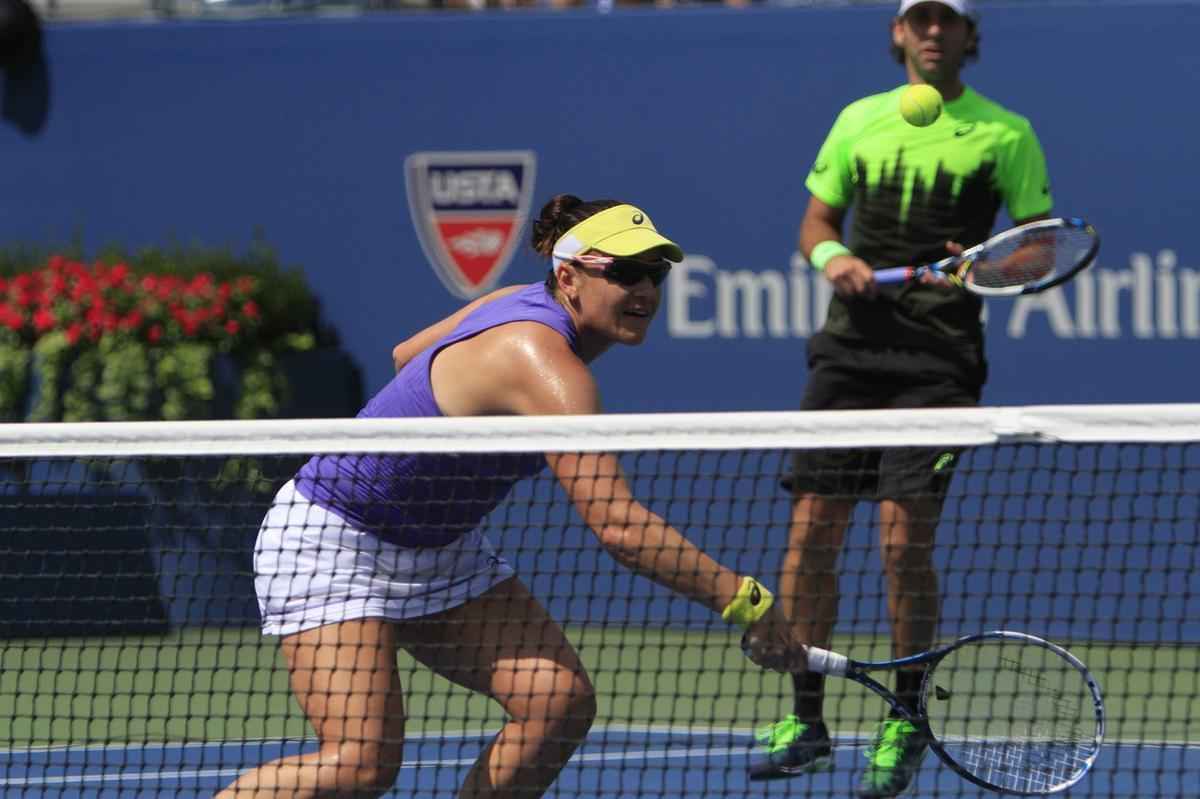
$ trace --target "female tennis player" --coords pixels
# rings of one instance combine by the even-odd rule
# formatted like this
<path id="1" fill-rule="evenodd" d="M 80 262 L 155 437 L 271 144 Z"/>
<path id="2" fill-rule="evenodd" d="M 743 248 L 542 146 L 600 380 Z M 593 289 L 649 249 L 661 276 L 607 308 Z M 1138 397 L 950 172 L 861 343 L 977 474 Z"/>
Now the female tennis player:
<path id="1" fill-rule="evenodd" d="M 596 715 L 595 689 L 561 628 L 492 549 L 476 526 L 518 480 L 549 466 L 598 540 L 619 563 L 743 625 L 754 662 L 781 671 L 803 668 L 803 657 L 770 593 L 753 579 L 724 568 L 633 498 L 614 455 L 554 453 L 542 456 L 352 455 L 314 457 L 280 490 L 262 525 L 254 559 L 264 633 L 280 636 L 293 691 L 319 738 L 319 750 L 269 762 L 241 776 L 218 797 L 376 797 L 390 789 L 401 765 L 406 709 L 395 657 L 399 647 L 447 679 L 495 699 L 509 719 L 468 773 L 460 797 L 542 796 L 584 738 Z M 398 375 L 365 406 L 359 417 L 412 417 L 599 413 L 601 404 L 588 364 L 615 344 L 642 343 L 660 300 L 660 285 L 683 251 L 656 230 L 645 212 L 628 204 L 558 195 L 545 206 L 533 227 L 532 247 L 553 263 L 545 283 L 504 288 L 473 302 L 393 349 Z"/>

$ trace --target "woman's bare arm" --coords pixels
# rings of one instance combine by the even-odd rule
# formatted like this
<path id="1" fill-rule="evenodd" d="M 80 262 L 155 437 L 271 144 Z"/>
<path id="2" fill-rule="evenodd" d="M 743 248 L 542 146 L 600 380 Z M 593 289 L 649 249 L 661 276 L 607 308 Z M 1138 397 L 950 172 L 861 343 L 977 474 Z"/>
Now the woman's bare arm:
<path id="1" fill-rule="evenodd" d="M 719 613 L 732 601 L 741 584 L 741 576 L 717 562 L 687 539 L 661 517 L 644 506 L 631 495 L 627 482 L 616 457 L 607 453 L 548 453 L 546 457 L 559 482 L 563 486 L 578 512 L 603 546 L 621 565 Z"/>
<path id="2" fill-rule="evenodd" d="M 547 453 L 547 461 L 575 507 L 607 551 L 624 566 L 718 612 L 728 605 L 738 590 L 741 578 L 735 572 L 723 567 L 633 497 L 616 457 L 607 453 Z M 520 341 L 513 344 L 511 363 L 513 412 L 529 415 L 580 415 L 600 413 L 600 404 L 596 385 L 590 370 L 569 348 L 561 335 L 543 327 L 525 329 Z"/>

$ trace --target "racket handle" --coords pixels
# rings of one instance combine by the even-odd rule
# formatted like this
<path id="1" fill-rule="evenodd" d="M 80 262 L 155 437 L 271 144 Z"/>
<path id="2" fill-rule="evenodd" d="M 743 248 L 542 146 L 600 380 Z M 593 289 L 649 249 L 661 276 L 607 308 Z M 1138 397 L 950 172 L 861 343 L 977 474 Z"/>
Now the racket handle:
<path id="1" fill-rule="evenodd" d="M 811 672 L 836 676 L 843 676 L 847 673 L 849 665 L 849 658 L 843 655 L 825 649 L 809 646 L 805 647 L 807 659 L 807 670 Z"/>
<path id="2" fill-rule="evenodd" d="M 892 284 L 905 282 L 915 277 L 920 273 L 917 267 L 894 267 L 875 270 L 873 275 L 877 284 Z"/>

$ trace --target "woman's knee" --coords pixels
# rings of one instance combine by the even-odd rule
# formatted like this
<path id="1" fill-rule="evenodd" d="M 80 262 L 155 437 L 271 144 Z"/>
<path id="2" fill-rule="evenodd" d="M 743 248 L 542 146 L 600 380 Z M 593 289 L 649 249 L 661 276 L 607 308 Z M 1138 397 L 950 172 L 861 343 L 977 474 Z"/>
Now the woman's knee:
<path id="1" fill-rule="evenodd" d="M 595 689 L 586 675 L 580 675 L 582 678 L 575 692 L 569 711 L 569 716 L 573 721 L 573 725 L 581 730 L 584 735 L 591 728 L 598 714 L 598 704 Z"/>
<path id="2" fill-rule="evenodd" d="M 531 687 L 531 695 L 518 700 L 503 703 L 514 721 L 542 726 L 552 737 L 561 741 L 582 741 L 595 721 L 598 711 L 596 692 L 586 673 L 558 669 L 552 678 L 536 681 Z"/>
<path id="3" fill-rule="evenodd" d="M 402 763 L 402 744 L 365 741 L 339 742 L 322 748 L 321 767 L 334 770 L 338 793 L 357 797 L 375 797 L 384 795 L 396 782 Z"/>
<path id="4" fill-rule="evenodd" d="M 557 734 L 561 737 L 581 740 L 587 734 L 597 717 L 598 707 L 595 689 L 586 673 L 575 673 L 566 681 L 556 680 L 555 692 L 546 706 L 545 721 L 557 729 Z"/>

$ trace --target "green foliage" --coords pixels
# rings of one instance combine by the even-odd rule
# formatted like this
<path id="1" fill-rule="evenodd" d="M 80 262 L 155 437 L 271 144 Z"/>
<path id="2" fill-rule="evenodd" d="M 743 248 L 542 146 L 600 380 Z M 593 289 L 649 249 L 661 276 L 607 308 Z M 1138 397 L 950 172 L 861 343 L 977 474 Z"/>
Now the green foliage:
<path id="1" fill-rule="evenodd" d="M 102 362 L 101 371 L 95 393 L 95 400 L 102 418 L 114 421 L 139 421 L 149 419 L 158 384 L 155 374 L 150 345 L 129 337 L 102 337 L 98 348 Z"/>
<path id="2" fill-rule="evenodd" d="M 271 351 L 261 350 L 253 355 L 244 366 L 241 391 L 235 408 L 235 418 L 268 418 L 278 415 L 280 403 L 286 399 L 287 385 L 278 367 L 277 359 Z"/>
<path id="3" fill-rule="evenodd" d="M 0 406 L 0 421 L 6 422 L 19 421 L 24 417 L 24 407 L 18 407 L 18 398 L 26 397 L 29 389 L 31 350 L 22 344 L 16 336 L 7 331 L 0 331 L 0 397 L 12 398 L 10 402 Z"/>
<path id="4" fill-rule="evenodd" d="M 27 419 L 34 422 L 60 421 L 62 417 L 62 394 L 67 362 L 73 348 L 64 331 L 55 331 L 37 339 L 32 348 L 33 360 L 38 386 L 33 405 Z M 6 415 L 17 410 L 24 399 L 24 395 L 3 397 L 3 411 Z"/>
<path id="5" fill-rule="evenodd" d="M 211 344 L 195 342 L 181 342 L 164 349 L 156 360 L 154 374 L 156 383 L 162 392 L 161 418 L 165 420 L 179 420 L 209 418 L 211 414 L 211 404 L 214 397 L 214 389 L 211 371 L 214 349 Z"/>

